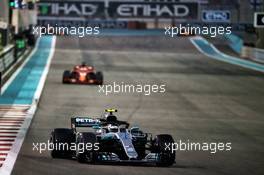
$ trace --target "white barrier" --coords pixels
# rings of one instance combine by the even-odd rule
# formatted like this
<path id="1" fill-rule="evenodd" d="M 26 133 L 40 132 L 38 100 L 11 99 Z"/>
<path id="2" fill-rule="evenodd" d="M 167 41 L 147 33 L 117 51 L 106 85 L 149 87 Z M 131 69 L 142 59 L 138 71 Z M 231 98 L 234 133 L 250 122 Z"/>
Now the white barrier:
<path id="1" fill-rule="evenodd" d="M 250 47 L 245 46 L 242 48 L 241 57 L 253 60 L 259 62 L 264 63 L 264 49 L 261 49 Z"/>

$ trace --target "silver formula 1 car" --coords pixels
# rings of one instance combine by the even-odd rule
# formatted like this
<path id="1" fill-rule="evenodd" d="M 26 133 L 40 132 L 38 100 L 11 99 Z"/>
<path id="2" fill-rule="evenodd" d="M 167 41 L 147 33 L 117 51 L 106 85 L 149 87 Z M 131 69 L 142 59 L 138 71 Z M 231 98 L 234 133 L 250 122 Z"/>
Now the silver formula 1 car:
<path id="1" fill-rule="evenodd" d="M 92 163 L 103 162 L 136 163 L 153 163 L 159 166 L 172 166 L 175 162 L 176 153 L 168 149 L 168 145 L 174 143 L 172 136 L 167 134 L 156 135 L 153 139 L 152 134 L 143 132 L 139 127 L 130 127 L 128 122 L 117 120 L 117 117 L 113 113 L 118 111 L 113 109 L 107 109 L 105 114 L 101 118 L 79 117 L 75 117 L 71 118 L 71 128 L 57 128 L 52 131 L 50 141 L 54 145 L 50 155 L 54 158 L 75 158 L 80 162 L 87 162 Z M 67 150 L 64 145 L 69 145 Z M 72 146 L 74 149 L 68 149 Z"/>

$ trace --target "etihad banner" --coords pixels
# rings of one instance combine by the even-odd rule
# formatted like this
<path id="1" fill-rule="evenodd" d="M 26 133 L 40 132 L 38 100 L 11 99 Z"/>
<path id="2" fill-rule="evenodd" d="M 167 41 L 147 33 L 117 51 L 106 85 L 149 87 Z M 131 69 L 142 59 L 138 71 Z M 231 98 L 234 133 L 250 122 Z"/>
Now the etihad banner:
<path id="1" fill-rule="evenodd" d="M 68 1 L 64 2 L 60 1 L 41 1 L 38 5 L 39 12 L 38 17 L 39 20 L 49 20 L 54 19 L 75 20 L 100 19 L 114 19 L 143 20 L 147 19 L 149 20 L 153 20 L 157 18 L 162 19 L 175 19 L 198 20 L 198 14 L 199 4 L 196 2 L 155 2 L 133 1 L 125 2 L 127 1 L 102 1 L 94 1 Z"/>
<path id="2" fill-rule="evenodd" d="M 42 18 L 55 17 L 60 18 L 65 17 L 70 18 L 68 17 L 77 18 L 83 18 L 102 17 L 104 16 L 104 12 L 105 2 L 103 1 L 69 1 L 65 2 L 59 1 L 41 1 L 38 5 L 38 16 L 41 20 Z"/>
<path id="3" fill-rule="evenodd" d="M 153 18 L 182 18 L 189 19 L 193 20 L 198 18 L 198 3 L 188 2 L 190 3 L 170 2 L 171 3 L 165 2 L 128 2 L 114 1 L 110 1 L 109 3 L 109 7 L 110 7 L 108 12 L 110 17 L 115 18 L 138 18 L 136 19 L 144 18 L 148 18 L 146 19 Z"/>

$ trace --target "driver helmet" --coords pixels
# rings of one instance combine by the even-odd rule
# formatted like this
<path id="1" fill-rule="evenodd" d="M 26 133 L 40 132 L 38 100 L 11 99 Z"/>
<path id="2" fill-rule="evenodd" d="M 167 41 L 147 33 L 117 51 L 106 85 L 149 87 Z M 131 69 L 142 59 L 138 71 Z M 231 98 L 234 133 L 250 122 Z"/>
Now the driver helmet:
<path id="1" fill-rule="evenodd" d="M 86 62 L 82 62 L 81 66 L 84 67 L 87 65 Z"/>

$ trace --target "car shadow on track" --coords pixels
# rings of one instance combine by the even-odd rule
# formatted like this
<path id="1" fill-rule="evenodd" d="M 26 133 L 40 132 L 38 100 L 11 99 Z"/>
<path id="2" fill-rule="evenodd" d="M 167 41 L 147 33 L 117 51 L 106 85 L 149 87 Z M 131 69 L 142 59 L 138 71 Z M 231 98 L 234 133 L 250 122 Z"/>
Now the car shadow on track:
<path id="1" fill-rule="evenodd" d="M 24 158 L 29 159 L 33 159 L 36 161 L 45 163 L 49 162 L 49 164 L 51 160 L 54 161 L 66 161 L 73 162 L 84 165 L 92 165 L 100 167 L 101 166 L 121 166 L 140 167 L 147 167 L 160 168 L 164 168 L 183 169 L 208 169 L 204 166 L 196 165 L 191 165 L 185 164 L 175 163 L 171 166 L 167 167 L 162 167 L 158 166 L 154 163 L 131 163 L 113 162 L 106 162 L 88 163 L 78 163 L 76 159 L 74 158 L 57 158 L 55 159 L 48 156 L 35 156 L 23 155 Z"/>
<path id="2" fill-rule="evenodd" d="M 89 165 L 102 166 L 108 165 L 109 166 L 122 166 L 139 167 L 145 167 L 162 168 L 169 168 L 186 169 L 208 169 L 204 166 L 196 165 L 191 165 L 175 163 L 171 166 L 167 167 L 158 166 L 154 163 L 134 163 L 112 162 L 99 162 L 95 163 L 79 163 L 85 165 L 85 164 Z M 67 160 L 78 161 L 74 158 L 71 158 L 73 159 L 69 159 Z"/>
<path id="3" fill-rule="evenodd" d="M 158 166 L 154 164 L 144 164 L 140 163 L 142 164 L 137 163 L 139 164 L 132 163 L 134 164 L 128 163 L 97 163 L 95 164 L 88 164 L 91 165 L 98 165 L 96 166 L 104 165 L 119 166 L 123 166 L 140 167 L 145 167 L 162 168 L 167 168 L 184 169 L 206 169 L 206 167 L 194 165 L 189 165 L 173 164 L 173 165 L 168 167 L 164 167 Z"/>

